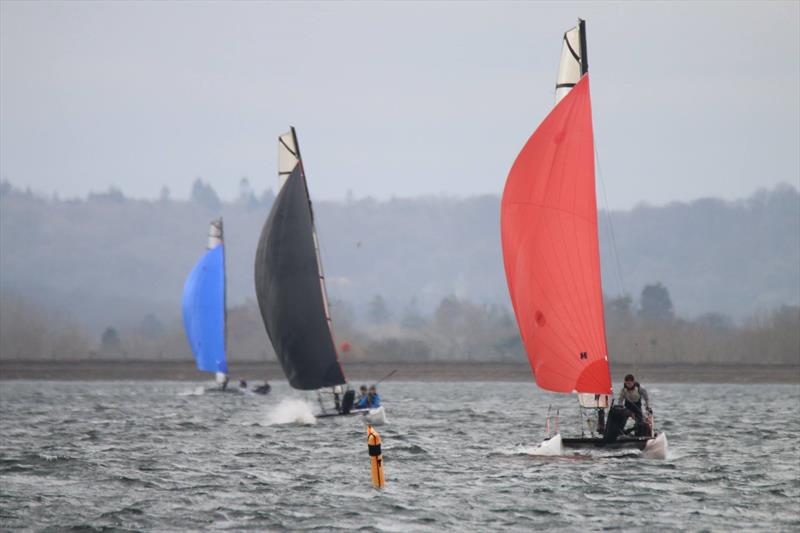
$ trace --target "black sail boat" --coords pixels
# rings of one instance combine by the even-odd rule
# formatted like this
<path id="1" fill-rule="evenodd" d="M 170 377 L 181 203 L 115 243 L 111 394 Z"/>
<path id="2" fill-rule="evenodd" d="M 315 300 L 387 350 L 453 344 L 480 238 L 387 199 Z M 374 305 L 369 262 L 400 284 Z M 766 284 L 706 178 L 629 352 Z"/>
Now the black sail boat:
<path id="1" fill-rule="evenodd" d="M 381 406 L 354 409 L 355 392 L 346 386 L 347 381 L 335 347 L 327 294 L 311 200 L 295 130 L 291 130 L 278 138 L 278 169 L 280 189 L 260 235 L 255 262 L 255 282 L 257 298 L 261 314 L 272 345 L 291 387 L 301 390 L 316 390 L 321 393 L 322 389 L 331 388 L 334 409 L 326 409 L 320 393 L 320 401 L 323 412 L 316 417 L 324 417 L 354 414 L 364 415 L 366 421 L 375 425 L 386 424 L 385 409 Z"/>
<path id="2" fill-rule="evenodd" d="M 295 131 L 292 127 L 289 132 L 279 137 L 279 176 L 282 182 L 281 187 L 260 235 L 255 262 L 255 284 L 258 303 L 265 326 L 277 357 L 291 386 L 300 390 L 317 390 L 346 384 L 346 380 L 335 346 L 312 206 Z"/>

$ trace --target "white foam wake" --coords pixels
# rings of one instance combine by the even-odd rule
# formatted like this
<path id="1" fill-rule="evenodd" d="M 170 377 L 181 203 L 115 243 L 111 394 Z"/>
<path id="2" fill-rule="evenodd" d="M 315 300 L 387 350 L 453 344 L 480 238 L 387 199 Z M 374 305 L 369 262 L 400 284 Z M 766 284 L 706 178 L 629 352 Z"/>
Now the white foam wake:
<path id="1" fill-rule="evenodd" d="M 205 392 L 205 388 L 201 386 L 198 386 L 193 389 L 189 391 L 184 391 L 179 393 L 178 395 L 181 396 L 200 396 L 204 394 Z"/>
<path id="2" fill-rule="evenodd" d="M 556 434 L 556 435 L 546 440 L 534 447 L 527 447 L 522 449 L 521 452 L 529 455 L 540 456 L 558 456 L 563 455 L 563 448 L 562 439 L 560 434 Z"/>
<path id="3" fill-rule="evenodd" d="M 307 402 L 303 400 L 290 398 L 284 398 L 280 403 L 269 410 L 267 416 L 266 425 L 292 424 L 303 425 L 312 425 L 316 423 L 316 418 L 313 413 L 312 406 Z"/>

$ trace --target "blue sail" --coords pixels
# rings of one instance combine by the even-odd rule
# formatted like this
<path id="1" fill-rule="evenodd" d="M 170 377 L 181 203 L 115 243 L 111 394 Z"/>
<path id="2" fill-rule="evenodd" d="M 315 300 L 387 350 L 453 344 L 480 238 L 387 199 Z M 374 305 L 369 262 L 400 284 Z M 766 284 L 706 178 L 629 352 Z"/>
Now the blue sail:
<path id="1" fill-rule="evenodd" d="M 183 295 L 183 317 L 187 339 L 195 356 L 198 369 L 205 371 L 228 373 L 225 350 L 225 294 L 224 245 L 221 243 L 205 253 L 186 279 Z"/>

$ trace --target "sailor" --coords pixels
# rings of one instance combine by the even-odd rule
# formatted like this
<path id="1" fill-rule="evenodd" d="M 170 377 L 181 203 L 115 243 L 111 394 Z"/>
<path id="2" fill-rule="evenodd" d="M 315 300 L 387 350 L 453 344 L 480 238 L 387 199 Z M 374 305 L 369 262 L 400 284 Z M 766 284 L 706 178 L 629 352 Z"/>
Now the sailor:
<path id="1" fill-rule="evenodd" d="M 248 387 L 246 380 L 242 379 L 239 380 L 239 385 L 240 389 L 247 389 L 247 385 Z"/>
<path id="2" fill-rule="evenodd" d="M 627 374 L 624 379 L 624 385 L 620 392 L 618 400 L 630 413 L 630 416 L 635 420 L 637 428 L 642 426 L 645 422 L 642 407 L 642 399 L 644 399 L 646 409 L 648 414 L 652 413 L 649 396 L 645 388 L 641 387 L 632 374 Z"/>
<path id="3" fill-rule="evenodd" d="M 216 372 L 215 377 L 216 381 L 220 386 L 220 390 L 225 391 L 229 380 L 228 375 L 222 372 Z"/>
<path id="4" fill-rule="evenodd" d="M 341 412 L 341 399 L 342 389 L 340 385 L 336 385 L 333 389 L 334 406 L 337 412 Z"/>
<path id="5" fill-rule="evenodd" d="M 376 386 L 372 385 L 369 389 L 368 398 L 368 407 L 373 408 L 380 407 L 381 403 L 380 402 L 380 396 L 377 392 Z"/>
<path id="6" fill-rule="evenodd" d="M 359 389 L 359 396 L 355 403 L 354 407 L 357 409 L 369 408 L 369 403 L 368 390 L 366 385 L 361 385 Z"/>
<path id="7" fill-rule="evenodd" d="M 271 387 L 267 381 L 265 380 L 264 384 L 255 388 L 254 391 L 257 394 L 267 394 L 271 391 Z"/>

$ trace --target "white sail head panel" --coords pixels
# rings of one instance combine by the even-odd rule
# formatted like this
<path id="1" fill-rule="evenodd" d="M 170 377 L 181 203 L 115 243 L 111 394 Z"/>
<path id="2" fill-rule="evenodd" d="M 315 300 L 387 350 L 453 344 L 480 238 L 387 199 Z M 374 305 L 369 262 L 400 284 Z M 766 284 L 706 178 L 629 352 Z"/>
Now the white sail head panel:
<path id="1" fill-rule="evenodd" d="M 286 180 L 300 160 L 299 153 L 296 143 L 293 129 L 288 132 L 279 136 L 278 149 L 278 162 L 279 190 L 283 186 Z"/>
<path id="2" fill-rule="evenodd" d="M 579 25 L 565 32 L 562 43 L 562 47 L 556 83 L 555 101 L 556 105 L 566 95 L 579 80 L 586 69 L 586 60 L 584 47 L 581 42 L 585 42 L 585 36 L 580 35 L 585 27 L 582 22 Z"/>
<path id="3" fill-rule="evenodd" d="M 207 249 L 212 249 L 219 245 L 223 243 L 223 224 L 222 217 L 214 220 L 210 223 Z"/>
<path id="4" fill-rule="evenodd" d="M 609 407 L 611 395 L 601 394 L 582 393 L 578 393 L 578 399 L 581 406 L 585 408 L 605 408 Z"/>

